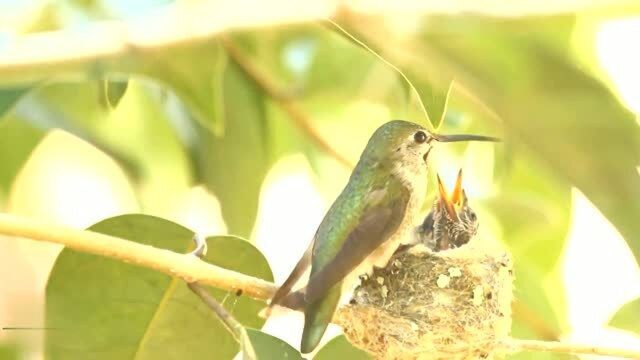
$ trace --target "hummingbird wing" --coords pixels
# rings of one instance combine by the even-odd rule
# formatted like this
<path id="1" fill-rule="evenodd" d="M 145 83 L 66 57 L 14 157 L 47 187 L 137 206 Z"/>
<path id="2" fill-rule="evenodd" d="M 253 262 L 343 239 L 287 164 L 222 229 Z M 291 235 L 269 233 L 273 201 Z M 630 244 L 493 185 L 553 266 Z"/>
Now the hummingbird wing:
<path id="1" fill-rule="evenodd" d="M 365 208 L 359 219 L 357 225 L 348 235 L 343 244 L 333 258 L 320 269 L 313 272 L 306 288 L 305 299 L 306 303 L 312 303 L 321 297 L 335 285 L 343 279 L 397 231 L 405 215 L 410 193 L 403 185 L 393 190 L 400 190 L 393 196 L 384 196 L 388 201 L 380 201 L 376 204 Z"/>
<path id="2" fill-rule="evenodd" d="M 291 300 L 292 304 L 304 306 L 305 322 L 302 336 L 301 349 L 302 353 L 309 353 L 317 346 L 334 314 L 340 299 L 342 290 L 342 280 L 373 252 L 396 232 L 404 217 L 410 196 L 409 190 L 396 179 L 390 178 L 383 185 L 371 191 L 365 199 L 355 199 L 359 201 L 339 201 L 339 206 L 331 209 L 327 215 L 332 221 L 322 223 L 317 234 L 312 256 L 312 266 L 310 279 L 303 296 L 300 291 L 292 294 L 283 301 Z M 340 196 L 350 196 L 351 192 L 347 191 Z"/>

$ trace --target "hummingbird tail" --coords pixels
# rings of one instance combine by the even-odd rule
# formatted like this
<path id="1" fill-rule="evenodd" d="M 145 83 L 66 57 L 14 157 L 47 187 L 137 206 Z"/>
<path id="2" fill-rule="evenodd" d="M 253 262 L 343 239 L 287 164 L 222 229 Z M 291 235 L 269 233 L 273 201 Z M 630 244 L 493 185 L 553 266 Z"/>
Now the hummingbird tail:
<path id="1" fill-rule="evenodd" d="M 327 295 L 314 303 L 308 305 L 305 309 L 305 322 L 302 336 L 301 347 L 301 353 L 306 354 L 312 352 L 319 344 L 328 326 L 332 319 L 340 299 L 341 291 L 341 282 L 330 290 Z"/>

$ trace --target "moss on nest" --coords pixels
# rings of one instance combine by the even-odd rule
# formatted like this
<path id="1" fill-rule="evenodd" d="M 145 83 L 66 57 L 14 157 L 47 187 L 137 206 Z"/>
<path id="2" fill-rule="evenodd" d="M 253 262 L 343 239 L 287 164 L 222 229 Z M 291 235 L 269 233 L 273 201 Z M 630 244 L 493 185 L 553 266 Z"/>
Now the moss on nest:
<path id="1" fill-rule="evenodd" d="M 490 251 L 472 242 L 462 247 L 435 253 L 420 245 L 398 251 L 384 269 L 377 269 L 356 288 L 350 304 L 340 309 L 336 318 L 350 342 L 381 359 L 485 359 L 494 357 L 499 342 L 508 336 L 511 323 L 512 277 L 512 263 L 509 255 L 502 250 Z"/>

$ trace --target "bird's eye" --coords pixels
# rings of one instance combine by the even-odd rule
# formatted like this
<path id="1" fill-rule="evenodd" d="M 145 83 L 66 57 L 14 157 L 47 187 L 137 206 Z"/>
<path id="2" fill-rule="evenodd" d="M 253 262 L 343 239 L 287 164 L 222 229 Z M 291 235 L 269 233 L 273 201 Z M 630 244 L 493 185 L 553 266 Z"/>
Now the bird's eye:
<path id="1" fill-rule="evenodd" d="M 415 142 L 419 143 L 423 143 L 427 140 L 427 136 L 425 132 L 421 131 L 419 131 L 414 134 L 414 138 Z"/>
<path id="2" fill-rule="evenodd" d="M 469 216 L 472 221 L 478 220 L 477 219 L 477 217 L 475 213 L 473 212 L 471 212 Z"/>

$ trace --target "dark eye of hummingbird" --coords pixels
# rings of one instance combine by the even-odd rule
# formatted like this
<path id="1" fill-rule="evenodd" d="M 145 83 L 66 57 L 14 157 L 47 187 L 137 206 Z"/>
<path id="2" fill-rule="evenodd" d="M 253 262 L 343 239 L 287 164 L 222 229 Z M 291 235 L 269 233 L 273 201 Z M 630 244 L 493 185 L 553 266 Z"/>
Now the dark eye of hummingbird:
<path id="1" fill-rule="evenodd" d="M 418 143 L 423 143 L 427 140 L 427 136 L 425 132 L 421 131 L 419 131 L 414 134 L 414 141 Z"/>

